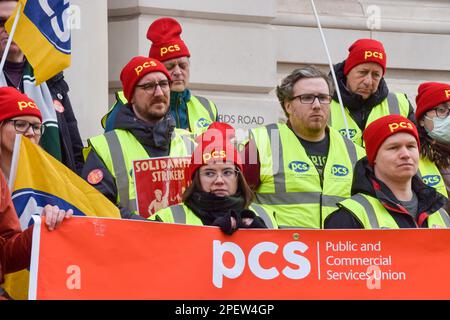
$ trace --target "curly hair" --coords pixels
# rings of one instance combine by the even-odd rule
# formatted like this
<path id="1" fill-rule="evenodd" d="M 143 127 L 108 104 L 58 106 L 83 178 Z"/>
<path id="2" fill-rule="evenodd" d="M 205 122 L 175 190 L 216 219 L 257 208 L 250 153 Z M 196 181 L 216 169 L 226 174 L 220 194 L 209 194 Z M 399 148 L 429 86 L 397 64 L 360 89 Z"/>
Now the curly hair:
<path id="1" fill-rule="evenodd" d="M 330 95 L 333 95 L 334 89 L 332 82 L 329 76 L 318 69 L 314 66 L 305 66 L 307 67 L 299 68 L 294 70 L 287 76 L 282 80 L 281 85 L 277 86 L 276 91 L 277 96 L 280 104 L 286 116 L 286 117 L 290 117 L 286 111 L 284 104 L 286 100 L 292 100 L 293 96 L 293 88 L 296 83 L 300 80 L 306 78 L 321 78 L 325 80 L 328 86 Z"/>

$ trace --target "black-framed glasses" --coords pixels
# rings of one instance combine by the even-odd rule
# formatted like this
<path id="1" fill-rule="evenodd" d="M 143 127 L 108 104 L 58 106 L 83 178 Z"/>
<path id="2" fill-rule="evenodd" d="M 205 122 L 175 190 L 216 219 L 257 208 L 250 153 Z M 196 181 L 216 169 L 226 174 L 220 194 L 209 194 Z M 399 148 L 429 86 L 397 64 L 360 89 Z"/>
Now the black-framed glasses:
<path id="1" fill-rule="evenodd" d="M 441 105 L 439 106 L 434 108 L 431 110 L 435 111 L 436 116 L 441 119 L 444 119 L 448 117 L 450 113 L 450 106 L 446 105 Z"/>
<path id="2" fill-rule="evenodd" d="M 316 98 L 317 98 L 320 104 L 330 104 L 332 100 L 332 96 L 327 94 L 321 94 L 317 95 L 311 94 L 303 94 L 295 96 L 290 100 L 298 99 L 296 98 L 298 98 L 302 104 L 313 104 Z"/>
<path id="3" fill-rule="evenodd" d="M 146 91 L 150 93 L 154 94 L 155 91 L 157 86 L 158 86 L 164 91 L 170 89 L 171 82 L 168 80 L 159 80 L 161 81 L 150 82 L 139 85 L 136 85 L 136 87 L 141 88 Z"/>
<path id="4" fill-rule="evenodd" d="M 17 132 L 22 134 L 26 133 L 29 129 L 31 127 L 35 135 L 42 135 L 44 131 L 45 126 L 44 126 L 40 123 L 32 123 L 28 121 L 20 119 L 10 119 L 5 121 L 6 122 L 13 122 L 14 127 L 16 131 Z"/>
<path id="5" fill-rule="evenodd" d="M 200 175 L 210 181 L 214 181 L 218 178 L 219 174 L 223 179 L 228 180 L 235 178 L 236 178 L 240 171 L 239 170 L 231 169 L 226 169 L 224 170 L 220 173 L 216 171 L 207 169 L 208 170 L 202 171 L 201 170 Z"/>

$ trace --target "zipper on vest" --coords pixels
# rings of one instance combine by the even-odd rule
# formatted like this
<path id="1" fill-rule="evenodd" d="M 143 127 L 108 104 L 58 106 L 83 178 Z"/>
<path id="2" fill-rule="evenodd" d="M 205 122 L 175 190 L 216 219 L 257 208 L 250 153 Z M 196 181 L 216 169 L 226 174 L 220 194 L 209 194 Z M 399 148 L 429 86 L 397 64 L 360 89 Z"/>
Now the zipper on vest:
<path id="1" fill-rule="evenodd" d="M 177 128 L 181 128 L 181 123 L 178 111 L 179 109 L 180 104 L 181 106 L 181 99 L 182 99 L 181 95 L 180 95 L 177 101 L 176 108 L 175 107 L 176 121 L 176 126 Z"/>

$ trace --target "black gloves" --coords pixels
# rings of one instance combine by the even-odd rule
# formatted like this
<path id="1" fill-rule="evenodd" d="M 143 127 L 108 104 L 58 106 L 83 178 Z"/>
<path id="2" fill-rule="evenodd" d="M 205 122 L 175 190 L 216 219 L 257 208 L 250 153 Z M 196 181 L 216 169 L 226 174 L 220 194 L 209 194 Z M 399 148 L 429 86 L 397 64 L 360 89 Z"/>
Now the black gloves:
<path id="1" fill-rule="evenodd" d="M 267 227 L 263 220 L 252 211 L 247 209 L 246 209 L 242 211 L 241 210 L 240 217 L 238 224 L 238 228 L 267 228 Z"/>
<path id="2" fill-rule="evenodd" d="M 220 228 L 225 234 L 230 235 L 234 233 L 238 228 L 238 224 L 241 219 L 240 220 L 239 214 L 234 211 L 235 210 L 230 210 L 228 213 L 215 219 L 212 225 L 220 227 Z M 231 220 L 231 217 L 235 217 L 234 218 L 236 222 L 236 225 L 233 227 Z"/>
<path id="3" fill-rule="evenodd" d="M 242 228 L 267 228 L 267 227 L 263 220 L 252 211 L 247 209 L 246 209 L 238 213 L 234 210 L 230 210 L 230 211 L 224 215 L 215 219 L 212 225 L 220 227 L 223 232 L 228 235 L 232 235 L 237 229 Z M 232 221 L 232 216 L 235 220 L 236 224 L 233 228 Z"/>

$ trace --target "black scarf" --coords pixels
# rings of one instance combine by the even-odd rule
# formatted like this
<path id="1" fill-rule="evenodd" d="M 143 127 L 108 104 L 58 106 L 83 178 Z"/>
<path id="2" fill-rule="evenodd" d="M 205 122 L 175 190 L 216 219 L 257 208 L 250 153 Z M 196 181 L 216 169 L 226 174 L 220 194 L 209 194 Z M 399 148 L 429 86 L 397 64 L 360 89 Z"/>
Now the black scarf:
<path id="1" fill-rule="evenodd" d="M 184 202 L 202 221 L 204 225 L 212 225 L 214 221 L 218 218 L 223 216 L 232 210 L 239 213 L 244 209 L 244 199 L 239 192 L 232 196 L 219 197 L 211 193 L 200 191 L 196 191 Z"/>
<path id="2" fill-rule="evenodd" d="M 136 117 L 130 105 L 128 105 L 120 109 L 116 119 L 116 128 L 130 131 L 143 146 L 151 157 L 157 157 L 168 156 L 170 151 L 170 145 L 172 136 L 175 126 L 175 122 L 168 112 L 163 119 L 155 124 L 151 125 Z"/>

